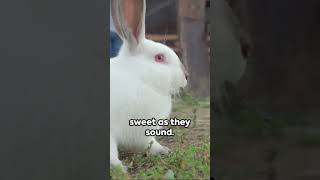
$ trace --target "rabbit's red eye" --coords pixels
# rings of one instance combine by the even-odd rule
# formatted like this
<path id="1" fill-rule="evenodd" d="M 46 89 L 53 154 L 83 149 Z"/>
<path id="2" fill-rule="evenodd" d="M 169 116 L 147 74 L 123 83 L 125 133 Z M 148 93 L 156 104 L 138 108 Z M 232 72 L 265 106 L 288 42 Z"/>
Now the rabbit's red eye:
<path id="1" fill-rule="evenodd" d="M 165 56 L 162 54 L 157 54 L 157 56 L 156 54 L 154 58 L 156 62 L 163 63 L 165 62 Z"/>

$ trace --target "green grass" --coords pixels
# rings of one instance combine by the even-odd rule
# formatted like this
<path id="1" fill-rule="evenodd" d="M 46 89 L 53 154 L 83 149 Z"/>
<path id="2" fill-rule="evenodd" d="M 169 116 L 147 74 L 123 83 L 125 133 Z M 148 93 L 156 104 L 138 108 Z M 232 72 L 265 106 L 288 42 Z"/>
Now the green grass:
<path id="1" fill-rule="evenodd" d="M 134 180 L 138 179 L 145 180 L 174 180 L 209 179 L 210 175 L 210 148 L 209 137 L 205 137 L 197 139 L 197 142 L 192 142 L 188 137 L 188 131 L 193 130 L 179 127 L 172 127 L 176 135 L 173 138 L 173 142 L 171 146 L 172 151 L 166 155 L 159 155 L 155 156 L 151 155 L 146 152 L 138 154 L 120 154 L 122 155 L 121 159 L 126 166 L 128 166 L 128 173 L 124 173 L 120 168 L 112 168 L 110 172 L 112 179 L 119 180 Z M 208 98 L 200 98 L 184 95 L 180 98 L 174 99 L 173 106 L 173 116 L 179 118 L 185 118 L 189 117 L 192 119 L 198 119 L 194 114 L 193 109 L 198 108 L 209 108 L 210 104 Z"/>
<path id="2" fill-rule="evenodd" d="M 179 98 L 174 98 L 173 101 L 173 107 L 172 111 L 175 112 L 176 112 L 187 107 L 207 108 L 210 108 L 210 99 L 207 97 L 197 97 L 186 95 L 184 95 Z"/>
<path id="3" fill-rule="evenodd" d="M 122 170 L 121 167 L 118 166 L 118 167 L 111 168 L 110 170 L 110 174 L 112 178 L 112 179 L 117 180 L 124 180 L 129 179 L 129 175 Z"/>
<path id="4" fill-rule="evenodd" d="M 204 108 L 208 108 L 210 105 L 210 99 L 207 97 L 197 97 L 186 95 L 185 95 L 181 97 L 181 100 L 185 103 L 183 104 L 190 105 L 195 105 L 199 107 L 199 106 Z"/>
<path id="5" fill-rule="evenodd" d="M 175 179 L 182 179 L 186 180 L 191 179 L 208 179 L 210 174 L 210 147 L 209 143 L 206 143 L 198 147 L 193 145 L 183 146 L 178 147 L 172 152 L 166 155 L 162 155 L 154 156 L 146 154 L 136 154 L 129 157 L 123 162 L 130 165 L 128 171 L 131 176 L 130 178 L 128 174 L 121 172 L 120 168 L 115 168 L 111 170 L 112 179 L 141 179 L 145 180 L 154 179 L 164 180 Z"/>

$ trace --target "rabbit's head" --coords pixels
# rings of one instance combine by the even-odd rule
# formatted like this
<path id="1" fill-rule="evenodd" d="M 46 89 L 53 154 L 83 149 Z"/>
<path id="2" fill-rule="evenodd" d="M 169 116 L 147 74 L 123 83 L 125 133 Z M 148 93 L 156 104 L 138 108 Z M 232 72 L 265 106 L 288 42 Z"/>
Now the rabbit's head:
<path id="1" fill-rule="evenodd" d="M 130 71 L 139 77 L 144 83 L 149 85 L 159 91 L 159 90 L 164 93 L 174 94 L 179 92 L 180 88 L 184 88 L 187 84 L 187 79 L 188 75 L 184 67 L 179 58 L 173 50 L 163 44 L 152 41 L 145 38 L 145 22 L 146 0 L 111 0 L 111 8 L 113 20 L 118 33 L 123 41 L 123 45 L 120 50 L 118 58 L 114 61 L 122 61 L 123 64 L 131 69 Z"/>

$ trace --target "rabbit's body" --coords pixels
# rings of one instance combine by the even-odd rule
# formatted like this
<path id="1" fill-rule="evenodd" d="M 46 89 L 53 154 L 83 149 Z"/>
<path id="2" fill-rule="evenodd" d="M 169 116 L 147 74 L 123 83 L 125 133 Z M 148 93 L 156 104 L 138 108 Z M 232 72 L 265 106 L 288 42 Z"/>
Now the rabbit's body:
<path id="1" fill-rule="evenodd" d="M 136 66 L 138 62 L 136 62 L 129 60 L 123 64 L 115 58 L 110 63 L 110 103 L 110 120 L 111 118 L 110 128 L 113 135 L 119 146 L 131 150 L 141 150 L 153 137 L 145 137 L 145 129 L 157 129 L 160 127 L 140 126 L 129 126 L 129 120 L 132 119 L 152 119 L 150 118 L 161 119 L 168 118 L 171 110 L 171 97 L 167 94 L 162 93 L 157 90 L 146 82 L 143 82 L 136 73 L 137 69 L 132 70 L 131 68 Z M 144 72 L 142 68 L 140 72 Z M 142 65 L 137 67 L 143 67 Z M 131 72 L 135 70 L 135 73 Z"/>
<path id="2" fill-rule="evenodd" d="M 118 148 L 133 151 L 141 151 L 149 148 L 151 154 L 167 153 L 168 149 L 158 143 L 154 137 L 145 135 L 146 129 L 158 129 L 161 127 L 155 126 L 130 126 L 128 122 L 132 119 L 164 119 L 169 117 L 171 110 L 171 95 L 178 93 L 180 89 L 186 86 L 187 82 L 187 76 L 183 66 L 174 51 L 162 44 L 145 39 L 144 21 L 145 13 L 145 0 L 112 0 L 111 3 L 114 21 L 117 31 L 124 42 L 117 57 L 110 60 L 110 164 L 123 166 L 118 156 Z"/>

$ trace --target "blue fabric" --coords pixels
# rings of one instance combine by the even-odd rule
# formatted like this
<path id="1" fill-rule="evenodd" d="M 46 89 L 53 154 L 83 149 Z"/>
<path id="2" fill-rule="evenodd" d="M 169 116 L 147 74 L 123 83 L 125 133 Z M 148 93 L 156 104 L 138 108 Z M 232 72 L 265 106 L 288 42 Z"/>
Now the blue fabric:
<path id="1" fill-rule="evenodd" d="M 122 44 L 122 40 L 120 38 L 117 34 L 116 32 L 110 31 L 110 44 L 109 42 L 110 50 L 110 58 L 112 58 L 118 55 L 118 53 Z"/>

